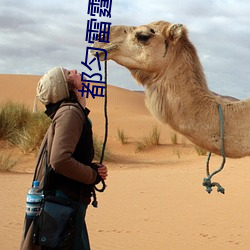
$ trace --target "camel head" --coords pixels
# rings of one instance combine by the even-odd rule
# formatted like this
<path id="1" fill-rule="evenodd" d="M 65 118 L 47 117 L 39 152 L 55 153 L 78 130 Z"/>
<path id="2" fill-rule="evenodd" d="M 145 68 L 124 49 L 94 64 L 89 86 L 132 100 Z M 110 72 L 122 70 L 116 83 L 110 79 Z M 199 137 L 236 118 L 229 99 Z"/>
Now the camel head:
<path id="1" fill-rule="evenodd" d="M 188 138 L 194 143 L 200 147 L 210 152 L 217 154 L 221 154 L 221 148 L 222 144 L 220 123 L 222 123 L 218 110 L 218 106 L 222 108 L 225 128 L 224 135 L 225 154 L 229 157 L 235 158 L 250 155 L 250 148 L 249 144 L 250 136 L 248 127 L 249 123 L 250 101 L 231 102 L 216 95 L 209 90 L 203 70 L 195 48 L 188 38 L 186 28 L 180 24 L 173 24 L 164 21 L 160 21 L 136 27 L 130 26 L 112 26 L 110 29 L 109 43 L 97 41 L 94 43 L 93 47 L 107 50 L 107 58 L 104 58 L 105 54 L 100 49 L 99 56 L 100 60 L 112 60 L 130 70 L 137 82 L 143 85 L 145 89 L 145 103 L 151 113 L 160 121 L 168 124 L 175 130 Z"/>
<path id="2" fill-rule="evenodd" d="M 136 27 L 132 26 L 111 26 L 110 31 L 109 43 L 107 43 L 96 41 L 93 46 L 93 47 L 105 49 L 107 52 L 107 60 L 113 60 L 119 64 L 129 69 L 138 82 L 144 85 L 149 84 L 152 78 L 157 79 L 162 73 L 162 71 L 166 71 L 169 64 L 173 64 L 174 58 L 172 57 L 178 57 L 178 52 L 181 45 L 180 39 L 181 40 L 187 41 L 187 32 L 185 27 L 181 24 L 173 24 L 164 21 L 160 21 Z M 99 56 L 100 60 L 104 60 L 104 53 L 100 51 Z"/>

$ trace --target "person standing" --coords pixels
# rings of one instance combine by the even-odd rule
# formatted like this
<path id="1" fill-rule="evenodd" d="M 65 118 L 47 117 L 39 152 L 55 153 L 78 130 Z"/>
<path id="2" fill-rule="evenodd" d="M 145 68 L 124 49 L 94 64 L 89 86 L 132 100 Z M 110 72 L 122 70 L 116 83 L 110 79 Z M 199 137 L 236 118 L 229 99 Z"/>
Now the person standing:
<path id="1" fill-rule="evenodd" d="M 39 81 L 37 87 L 37 98 L 45 105 L 46 109 L 45 113 L 52 119 L 52 132 L 46 134 L 47 140 L 48 161 L 53 170 L 53 174 L 50 178 L 50 184 L 53 188 L 55 196 L 79 202 L 80 206 L 76 213 L 75 233 L 73 243 L 69 250 L 89 250 L 90 246 L 89 241 L 85 218 L 87 208 L 90 203 L 93 189 L 93 185 L 97 184 L 102 180 L 106 180 L 108 173 L 107 168 L 104 164 L 93 163 L 94 151 L 92 135 L 92 124 L 88 117 L 89 111 L 86 106 L 86 98 L 77 90 L 82 90 L 81 75 L 75 70 L 68 70 L 61 67 L 54 67 L 45 74 Z M 30 248 L 22 248 L 27 250 Z"/>

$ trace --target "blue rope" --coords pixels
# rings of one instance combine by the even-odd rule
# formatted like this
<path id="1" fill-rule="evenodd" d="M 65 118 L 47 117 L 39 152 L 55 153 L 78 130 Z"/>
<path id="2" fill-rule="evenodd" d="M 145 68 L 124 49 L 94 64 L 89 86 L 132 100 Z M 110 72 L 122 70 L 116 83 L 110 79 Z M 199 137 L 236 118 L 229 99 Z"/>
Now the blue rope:
<path id="1" fill-rule="evenodd" d="M 224 147 L 224 120 L 222 108 L 220 104 L 219 103 L 218 108 L 220 120 L 220 131 L 221 149 L 221 154 L 223 158 L 222 161 L 220 168 L 215 171 L 211 174 L 210 175 L 209 168 L 209 163 L 211 156 L 211 152 L 209 153 L 207 161 L 207 178 L 204 178 L 203 181 L 203 186 L 205 186 L 208 193 L 211 193 L 212 191 L 212 187 L 217 186 L 217 191 L 223 193 L 224 195 L 225 191 L 225 190 L 219 183 L 215 182 L 211 182 L 212 177 L 216 174 L 220 172 L 224 167 L 226 160 L 225 152 Z"/>

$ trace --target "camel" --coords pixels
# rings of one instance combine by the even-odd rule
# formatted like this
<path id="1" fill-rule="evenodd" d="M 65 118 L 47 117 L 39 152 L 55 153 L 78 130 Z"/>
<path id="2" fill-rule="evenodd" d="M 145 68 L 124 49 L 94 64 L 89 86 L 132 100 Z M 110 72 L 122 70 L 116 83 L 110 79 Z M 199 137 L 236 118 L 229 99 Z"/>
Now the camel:
<path id="1" fill-rule="evenodd" d="M 250 99 L 239 101 L 231 101 L 214 94 L 208 87 L 203 69 L 194 46 L 189 40 L 187 28 L 181 24 L 174 24 L 164 21 L 160 21 L 136 27 L 132 26 L 111 26 L 110 31 L 109 43 L 96 41 L 92 47 L 105 49 L 107 52 L 107 56 L 106 60 L 112 60 L 128 69 L 139 84 L 143 85 L 145 89 L 145 103 L 150 112 L 159 120 L 164 123 L 168 124 L 176 131 L 185 136 L 196 145 L 214 154 L 221 155 L 221 147 L 222 145 L 220 129 L 221 119 L 219 115 L 218 106 L 219 104 L 223 113 L 224 131 L 224 144 L 225 156 L 231 158 L 238 158 L 250 155 Z M 105 60 L 104 53 L 100 51 L 98 54 L 100 60 Z"/>

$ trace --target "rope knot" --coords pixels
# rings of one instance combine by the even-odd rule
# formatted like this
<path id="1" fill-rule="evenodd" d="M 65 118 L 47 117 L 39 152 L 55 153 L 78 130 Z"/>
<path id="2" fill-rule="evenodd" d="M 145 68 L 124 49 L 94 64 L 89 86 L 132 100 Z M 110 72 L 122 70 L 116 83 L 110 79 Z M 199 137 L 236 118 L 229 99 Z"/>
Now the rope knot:
<path id="1" fill-rule="evenodd" d="M 217 192 L 225 193 L 225 190 L 219 183 L 215 182 L 211 182 L 212 177 L 216 174 L 220 172 L 224 167 L 226 160 L 224 145 L 224 121 L 222 108 L 220 104 L 219 103 L 218 108 L 220 120 L 220 130 L 221 148 L 221 154 L 223 158 L 222 161 L 220 168 L 212 173 L 213 174 L 210 174 L 209 167 L 209 163 L 211 155 L 211 152 L 209 153 L 207 161 L 207 178 L 204 178 L 203 181 L 203 186 L 205 186 L 208 193 L 211 193 L 212 191 L 212 187 L 217 186 Z"/>
<path id="2" fill-rule="evenodd" d="M 217 186 L 217 192 L 219 192 L 225 194 L 225 190 L 219 183 L 215 182 L 211 182 L 211 179 L 209 178 L 204 178 L 203 181 L 202 185 L 206 187 L 206 191 L 210 194 L 212 191 L 212 187 Z"/>
<path id="3" fill-rule="evenodd" d="M 202 185 L 206 187 L 206 191 L 210 194 L 212 191 L 212 184 L 210 179 L 208 178 L 204 178 L 203 181 Z"/>

